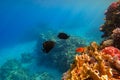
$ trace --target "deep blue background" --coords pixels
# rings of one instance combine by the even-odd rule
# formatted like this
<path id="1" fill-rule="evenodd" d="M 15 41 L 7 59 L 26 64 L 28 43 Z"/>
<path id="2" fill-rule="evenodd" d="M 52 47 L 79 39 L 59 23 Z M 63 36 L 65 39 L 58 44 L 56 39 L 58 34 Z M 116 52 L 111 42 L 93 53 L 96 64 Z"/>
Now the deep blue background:
<path id="1" fill-rule="evenodd" d="M 21 42 L 24 42 L 34 40 L 37 38 L 39 32 L 40 33 L 41 33 L 45 31 L 54 30 L 63 31 L 76 36 L 83 36 L 89 38 L 93 37 L 92 38 L 93 40 L 99 39 L 94 37 L 100 37 L 99 26 L 104 22 L 103 17 L 104 19 L 104 13 L 107 8 L 113 0 L 0 0 L 0 47 L 2 47 L 10 44 L 11 45 Z"/>

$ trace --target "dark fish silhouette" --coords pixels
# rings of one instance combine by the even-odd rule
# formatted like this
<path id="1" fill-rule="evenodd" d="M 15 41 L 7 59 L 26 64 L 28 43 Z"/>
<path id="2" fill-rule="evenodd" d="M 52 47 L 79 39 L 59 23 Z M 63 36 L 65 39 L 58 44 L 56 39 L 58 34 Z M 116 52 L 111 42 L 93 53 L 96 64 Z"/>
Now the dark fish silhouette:
<path id="1" fill-rule="evenodd" d="M 53 41 L 47 41 L 43 43 L 43 52 L 47 53 L 55 46 L 55 42 Z"/>
<path id="2" fill-rule="evenodd" d="M 57 37 L 60 39 L 67 39 L 71 36 L 69 36 L 65 33 L 59 33 Z"/>

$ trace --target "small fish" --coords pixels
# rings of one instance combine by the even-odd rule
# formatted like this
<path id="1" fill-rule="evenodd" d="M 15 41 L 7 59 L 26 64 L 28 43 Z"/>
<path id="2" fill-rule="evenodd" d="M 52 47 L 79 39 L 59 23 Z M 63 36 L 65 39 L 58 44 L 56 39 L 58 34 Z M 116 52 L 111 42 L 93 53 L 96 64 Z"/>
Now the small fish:
<path id="1" fill-rule="evenodd" d="M 43 43 L 43 52 L 47 53 L 55 46 L 55 42 L 53 41 L 47 41 Z"/>
<path id="2" fill-rule="evenodd" d="M 84 52 L 84 48 L 82 47 L 80 47 L 76 49 L 76 52 L 80 53 Z"/>
<path id="3" fill-rule="evenodd" d="M 67 39 L 71 36 L 69 36 L 65 33 L 61 32 L 62 33 L 59 33 L 57 37 L 60 39 Z"/>

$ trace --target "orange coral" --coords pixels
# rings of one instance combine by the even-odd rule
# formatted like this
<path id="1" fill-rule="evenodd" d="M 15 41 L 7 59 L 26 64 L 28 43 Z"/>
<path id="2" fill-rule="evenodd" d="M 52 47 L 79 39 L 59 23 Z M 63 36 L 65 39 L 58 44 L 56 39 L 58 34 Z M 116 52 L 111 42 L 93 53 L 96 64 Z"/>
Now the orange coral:
<path id="1" fill-rule="evenodd" d="M 107 54 L 106 55 L 99 50 L 97 49 L 99 48 L 97 44 L 94 41 L 90 46 L 86 47 L 86 51 L 84 51 L 84 53 L 80 55 L 76 55 L 75 58 L 75 63 L 71 65 L 71 69 L 68 70 L 63 76 L 62 80 L 117 80 L 117 79 L 119 80 L 120 79 L 119 76 L 120 76 L 118 72 L 113 68 L 112 69 L 111 63 L 112 65 L 115 60 L 113 57 Z M 118 67 L 120 64 L 120 63 L 117 62 L 116 66 Z M 114 76 L 114 74 L 117 74 L 117 77 Z"/>

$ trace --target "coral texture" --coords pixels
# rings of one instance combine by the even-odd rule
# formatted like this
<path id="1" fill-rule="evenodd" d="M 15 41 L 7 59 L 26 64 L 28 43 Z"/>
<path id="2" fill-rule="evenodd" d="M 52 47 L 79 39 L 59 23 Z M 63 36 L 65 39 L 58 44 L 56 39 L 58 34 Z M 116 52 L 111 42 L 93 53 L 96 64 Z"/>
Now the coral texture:
<path id="1" fill-rule="evenodd" d="M 47 72 L 40 71 L 38 72 L 33 72 L 32 70 L 32 72 L 27 68 L 26 68 L 23 66 L 21 66 L 25 63 L 21 63 L 19 60 L 13 59 L 9 60 L 6 60 L 8 61 L 4 63 L 0 68 L 0 80 L 52 80 L 57 79 L 53 76 L 54 75 Z"/>
<path id="2" fill-rule="evenodd" d="M 119 59 L 120 57 L 120 50 L 114 47 L 110 46 L 109 47 L 105 47 L 102 51 L 103 53 L 111 55 L 112 57 L 117 56 Z"/>
<path id="3" fill-rule="evenodd" d="M 120 0 L 116 2 L 114 2 L 110 5 L 105 13 L 106 17 L 105 19 L 105 23 L 100 27 L 100 31 L 104 32 L 103 33 L 102 37 L 106 39 L 102 42 L 103 47 L 112 45 L 112 46 L 116 47 L 120 49 L 120 41 L 119 43 L 120 39 Z M 111 41 L 110 43 L 108 42 Z"/>
<path id="4" fill-rule="evenodd" d="M 113 34 L 111 35 L 113 39 L 113 46 L 114 46 L 120 49 L 120 28 L 117 28 L 113 30 Z"/>
<path id="5" fill-rule="evenodd" d="M 97 45 L 94 41 L 90 46 L 86 47 L 86 49 L 82 55 L 76 55 L 75 57 L 75 61 L 71 66 L 71 67 L 67 72 L 63 74 L 63 76 L 62 80 L 118 80 L 120 79 L 120 75 L 118 71 L 116 70 L 120 70 L 120 62 L 117 55 L 113 57 L 110 55 L 112 54 L 106 54 L 106 48 L 102 50 L 99 50 L 99 46 L 97 46 Z M 109 50 L 109 52 L 107 53 L 111 52 L 110 49 L 111 50 L 115 51 L 119 49 L 117 49 L 113 47 L 110 47 Z"/>
<path id="6" fill-rule="evenodd" d="M 9 60 L 1 66 L 0 73 L 1 71 L 0 76 L 1 80 L 30 80 L 30 78 L 26 69 L 22 68 L 21 63 L 15 59 L 11 59 L 13 60 Z"/>
<path id="7" fill-rule="evenodd" d="M 105 33 L 103 35 L 102 37 L 109 37 L 112 33 L 112 32 L 115 28 L 120 27 L 120 5 L 119 0 L 118 2 L 114 2 L 110 5 L 105 14 L 106 15 L 105 22 L 101 27 L 100 30 Z"/>
<path id="8" fill-rule="evenodd" d="M 33 75 L 32 79 L 30 80 L 54 80 L 54 77 L 50 74 L 46 72 L 41 72 L 43 73 L 38 73 L 37 75 L 37 73 Z"/>
<path id="9" fill-rule="evenodd" d="M 57 38 L 56 33 L 50 32 L 46 33 L 48 34 L 42 34 L 42 36 L 40 36 L 40 38 L 37 43 L 36 49 L 37 53 L 37 56 L 40 56 L 36 59 L 39 59 L 36 61 L 40 62 L 37 64 L 43 65 L 41 64 L 51 67 L 55 67 L 62 72 L 65 72 L 68 68 L 69 70 L 69 66 L 73 61 L 73 59 L 76 54 L 75 50 L 77 47 L 81 47 L 86 46 L 85 40 L 84 39 L 72 36 L 70 36 L 70 38 L 66 40 L 62 40 Z M 53 48 L 49 54 L 44 54 L 41 50 L 41 41 L 45 41 L 47 40 L 51 40 L 56 42 L 56 46 Z M 44 64 L 43 62 L 44 60 Z"/>

